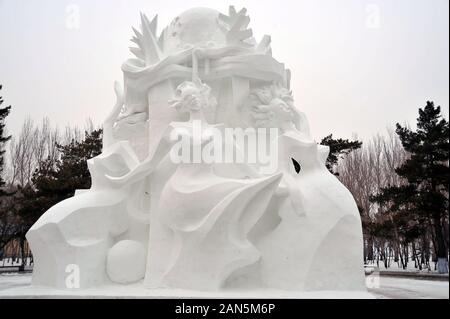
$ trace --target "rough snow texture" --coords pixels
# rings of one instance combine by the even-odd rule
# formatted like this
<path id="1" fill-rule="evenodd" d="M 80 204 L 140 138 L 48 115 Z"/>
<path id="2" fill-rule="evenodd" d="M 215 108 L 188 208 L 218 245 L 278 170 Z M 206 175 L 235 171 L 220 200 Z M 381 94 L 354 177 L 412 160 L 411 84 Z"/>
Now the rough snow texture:
<path id="1" fill-rule="evenodd" d="M 117 103 L 104 124 L 104 149 L 102 155 L 89 161 L 93 184 L 90 190 L 77 192 L 76 196 L 53 207 L 32 227 L 27 236 L 36 259 L 32 284 L 66 289 L 68 276 L 83 289 L 103 286 L 111 280 L 116 283 L 142 282 L 157 294 L 177 295 L 173 292 L 157 290 L 163 288 L 215 292 L 237 289 L 244 291 L 289 291 L 293 293 L 320 291 L 365 292 L 361 219 L 356 204 L 350 193 L 324 166 L 330 149 L 319 145 L 311 138 L 306 115 L 296 108 L 290 88 L 290 71 L 272 56 L 269 35 L 257 42 L 248 26 L 250 21 L 244 9 L 238 12 L 232 6 L 227 14 L 204 8 L 191 9 L 179 16 L 157 37 L 157 18 L 151 21 L 143 14 L 140 30 L 135 30 L 133 54 L 137 57 L 124 62 L 123 69 L 125 81 L 123 88 L 116 84 Z M 277 160 L 271 171 L 261 161 L 240 163 L 198 162 L 177 164 L 169 154 L 175 148 L 170 132 L 182 128 L 181 139 L 203 147 L 210 142 L 209 132 L 226 128 L 277 128 L 276 135 L 269 135 L 270 158 Z M 220 141 L 219 148 L 232 147 L 247 155 L 249 146 L 243 146 L 234 141 Z M 300 175 L 295 172 L 291 158 L 295 158 L 301 165 Z M 80 269 L 73 273 L 74 265 Z M 142 269 L 145 260 L 145 275 Z"/>

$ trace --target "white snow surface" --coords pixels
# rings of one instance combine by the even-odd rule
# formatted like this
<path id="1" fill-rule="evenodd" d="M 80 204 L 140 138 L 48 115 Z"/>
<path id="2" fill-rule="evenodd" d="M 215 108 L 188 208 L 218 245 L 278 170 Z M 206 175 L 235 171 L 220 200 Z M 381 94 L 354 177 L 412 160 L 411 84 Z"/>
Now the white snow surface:
<path id="1" fill-rule="evenodd" d="M 329 291 L 307 292 L 296 292 L 276 290 L 256 291 L 230 291 L 214 293 L 176 289 L 145 289 L 141 283 L 130 285 L 119 285 L 113 284 L 93 289 L 77 290 L 57 290 L 52 288 L 31 286 L 31 274 L 0 274 L 0 298 L 108 298 L 147 298 L 154 299 L 177 298 L 213 298 L 279 299 L 371 299 L 375 298 L 384 299 L 420 299 L 424 298 L 449 299 L 449 282 L 400 278 L 394 277 L 380 277 L 378 287 L 368 289 L 368 293 L 360 292 L 343 292 Z"/>

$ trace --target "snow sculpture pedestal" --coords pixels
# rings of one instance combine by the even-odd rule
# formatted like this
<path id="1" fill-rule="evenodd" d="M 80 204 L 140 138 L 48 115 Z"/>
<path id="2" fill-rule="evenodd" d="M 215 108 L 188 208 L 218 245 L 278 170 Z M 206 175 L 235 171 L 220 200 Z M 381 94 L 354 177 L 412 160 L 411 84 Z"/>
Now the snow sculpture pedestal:
<path id="1" fill-rule="evenodd" d="M 77 192 L 76 196 L 53 207 L 31 228 L 27 236 L 34 255 L 33 285 L 65 289 L 94 289 L 112 284 L 140 285 L 153 291 L 180 290 L 216 293 L 239 290 L 243 292 L 290 291 L 294 294 L 320 291 L 365 292 L 361 219 L 354 200 L 350 193 L 325 167 L 329 150 L 311 139 L 306 115 L 296 108 L 290 88 L 290 71 L 272 57 L 269 35 L 258 42 L 253 38 L 246 10 L 237 11 L 231 6 L 227 15 L 205 8 L 191 9 L 181 14 L 157 36 L 157 16 L 151 21 L 142 14 L 140 30 L 134 29 L 133 41 L 138 47 L 130 49 L 136 57 L 123 63 L 124 86 L 116 85 L 117 102 L 104 124 L 104 149 L 102 155 L 89 161 L 92 189 Z M 301 165 L 300 174 L 295 171 L 292 158 Z"/>

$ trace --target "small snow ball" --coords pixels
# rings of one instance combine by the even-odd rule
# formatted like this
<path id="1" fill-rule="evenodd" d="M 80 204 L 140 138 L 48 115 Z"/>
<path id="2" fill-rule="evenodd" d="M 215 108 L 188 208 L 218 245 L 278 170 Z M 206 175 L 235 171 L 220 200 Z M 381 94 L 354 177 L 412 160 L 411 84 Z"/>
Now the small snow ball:
<path id="1" fill-rule="evenodd" d="M 109 250 L 107 257 L 107 273 L 109 277 L 113 282 L 121 284 L 127 284 L 136 282 L 144 278 L 146 266 L 146 254 L 144 246 L 142 243 L 135 241 L 125 240 L 117 243 Z"/>

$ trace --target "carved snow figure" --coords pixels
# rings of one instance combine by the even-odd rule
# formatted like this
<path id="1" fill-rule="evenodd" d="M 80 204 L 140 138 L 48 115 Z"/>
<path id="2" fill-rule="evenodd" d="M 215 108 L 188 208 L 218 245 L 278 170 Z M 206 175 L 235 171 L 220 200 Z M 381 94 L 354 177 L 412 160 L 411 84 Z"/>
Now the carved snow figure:
<path id="1" fill-rule="evenodd" d="M 256 262 L 261 255 L 247 239 L 247 235 L 262 214 L 275 191 L 281 178 L 280 174 L 265 178 L 242 180 L 220 177 L 214 171 L 214 164 L 189 162 L 180 164 L 163 189 L 156 214 L 162 225 L 172 234 L 166 249 L 166 258 L 159 255 L 150 254 L 148 276 L 150 286 L 158 279 L 159 285 L 173 287 L 206 290 L 219 290 L 227 279 L 235 270 Z M 210 89 L 201 83 L 185 82 L 177 90 L 177 99 L 173 103 L 181 112 L 190 112 L 190 120 L 185 123 L 171 123 L 174 128 L 181 129 L 182 141 L 192 148 L 209 143 L 211 136 L 207 134 L 210 125 L 204 120 L 203 109 L 211 106 Z M 153 259 L 167 259 L 164 273 L 160 274 L 151 267 Z M 192 121 L 202 121 L 202 131 L 196 133 Z"/>
<path id="2" fill-rule="evenodd" d="M 138 46 L 131 49 L 135 58 L 126 61 L 122 67 L 124 78 L 123 90 L 116 82 L 117 103 L 104 124 L 104 147 L 102 155 L 89 161 L 93 186 L 47 211 L 27 234 L 35 259 L 33 284 L 66 289 L 67 269 L 80 268 L 80 289 L 105 285 L 112 281 L 118 284 L 140 282 L 147 288 L 177 288 L 212 291 L 236 288 L 261 290 L 269 288 L 300 291 L 315 290 L 364 290 L 361 222 L 356 205 L 350 193 L 325 167 L 328 150 L 311 139 L 307 117 L 295 107 L 290 88 L 291 72 L 272 57 L 269 35 L 258 42 L 253 38 L 246 10 L 236 11 L 232 6 L 227 15 L 205 8 L 191 9 L 181 14 L 157 36 L 157 17 L 150 21 L 142 14 L 140 30 L 134 29 L 133 42 Z M 238 139 L 216 139 L 217 135 L 226 134 L 227 129 L 267 130 L 266 139 L 252 143 L 238 143 Z M 204 157 L 203 151 L 212 145 L 224 151 L 230 148 L 246 161 L 221 162 L 220 156 Z M 295 171 L 290 158 L 295 158 L 303 167 L 299 175 Z M 275 159 L 273 171 L 265 169 L 266 158 Z M 261 157 L 261 149 L 270 150 L 265 159 Z M 278 134 L 270 135 L 277 128 Z"/>
<path id="3" fill-rule="evenodd" d="M 329 148 L 319 145 L 310 138 L 307 131 L 302 132 L 302 126 L 308 127 L 306 117 L 302 115 L 302 121 L 298 121 L 300 113 L 292 103 L 292 95 L 285 90 L 280 90 L 278 85 L 264 88 L 265 95 L 259 91 L 255 92 L 258 102 L 252 111 L 257 125 L 280 128 L 280 135 L 277 139 L 279 162 L 278 171 L 284 175 L 280 186 L 284 191 L 284 196 L 276 198 L 275 211 L 270 210 L 266 212 L 267 216 L 260 220 L 260 225 L 255 228 L 253 240 L 263 256 L 260 265 L 262 284 L 268 287 L 295 290 L 363 290 L 365 286 L 364 279 L 362 249 L 354 249 L 363 245 L 360 215 L 356 204 L 351 194 L 326 167 L 325 163 L 329 153 Z M 300 174 L 296 172 L 291 159 L 295 159 L 301 166 Z M 261 226 L 264 230 L 273 229 L 267 234 L 257 234 Z"/>
<path id="4" fill-rule="evenodd" d="M 109 183 L 105 175 L 120 175 L 133 169 L 139 162 L 131 147 L 125 141 L 116 144 L 97 157 L 88 162 L 89 169 L 92 177 L 92 188 L 88 191 L 80 191 L 73 197 L 58 204 L 45 213 L 29 231 L 27 237 L 33 252 L 34 260 L 33 285 L 47 285 L 63 289 L 68 288 L 66 284 L 67 270 L 74 264 L 80 269 L 80 287 L 89 287 L 101 285 L 107 280 L 106 267 L 106 257 L 109 249 L 122 238 L 134 239 L 141 242 L 147 247 L 148 226 L 140 220 L 134 217 L 138 212 L 135 205 L 132 201 L 135 193 L 139 193 L 143 197 L 142 183 L 135 184 L 120 188 L 116 188 Z"/>
<path id="5" fill-rule="evenodd" d="M 275 82 L 274 84 L 265 86 L 261 88 L 257 88 L 251 91 L 248 102 L 251 116 L 254 126 L 259 127 L 264 127 L 268 128 L 272 127 L 276 127 L 283 131 L 297 130 L 304 135 L 304 138 L 310 139 L 310 129 L 308 121 L 305 114 L 297 109 L 294 105 L 294 100 L 291 92 L 280 84 Z"/>

